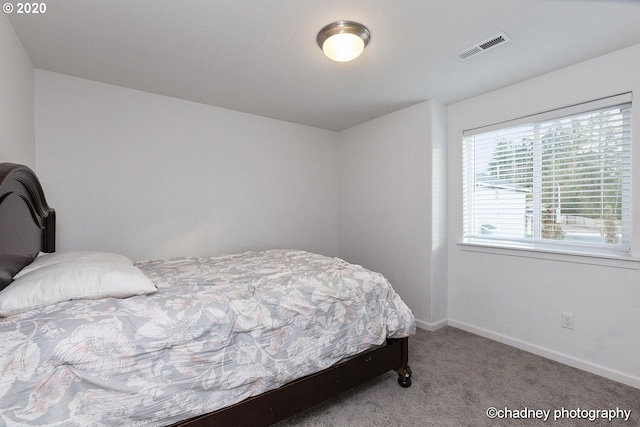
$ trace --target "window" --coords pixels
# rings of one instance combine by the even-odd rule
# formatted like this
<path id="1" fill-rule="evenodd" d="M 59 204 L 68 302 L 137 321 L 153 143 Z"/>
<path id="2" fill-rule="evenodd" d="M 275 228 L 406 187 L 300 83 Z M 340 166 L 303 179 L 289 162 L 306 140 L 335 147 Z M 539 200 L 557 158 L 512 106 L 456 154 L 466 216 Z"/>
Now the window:
<path id="1" fill-rule="evenodd" d="M 613 254 L 630 254 L 631 131 L 631 94 L 625 94 L 464 132 L 463 140 L 464 182 L 464 242 L 525 248 Z"/>

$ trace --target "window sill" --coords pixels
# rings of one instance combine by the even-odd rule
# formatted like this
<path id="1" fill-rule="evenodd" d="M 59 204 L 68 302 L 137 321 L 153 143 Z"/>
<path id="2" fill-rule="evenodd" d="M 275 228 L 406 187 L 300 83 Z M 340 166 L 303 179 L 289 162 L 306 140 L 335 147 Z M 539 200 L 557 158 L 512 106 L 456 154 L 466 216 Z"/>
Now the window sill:
<path id="1" fill-rule="evenodd" d="M 636 270 L 640 270 L 640 258 L 629 256 L 620 256 L 586 253 L 567 252 L 548 250 L 512 247 L 463 242 L 458 244 L 459 250 L 474 252 L 486 253 L 498 255 L 530 258 L 582 264 L 595 265 Z"/>

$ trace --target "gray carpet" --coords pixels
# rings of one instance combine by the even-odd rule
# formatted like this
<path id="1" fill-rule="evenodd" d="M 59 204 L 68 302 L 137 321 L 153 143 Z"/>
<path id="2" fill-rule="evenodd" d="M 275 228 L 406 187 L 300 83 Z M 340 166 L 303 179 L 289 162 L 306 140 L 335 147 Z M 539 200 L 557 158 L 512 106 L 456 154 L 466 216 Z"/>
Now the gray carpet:
<path id="1" fill-rule="evenodd" d="M 307 411 L 277 424 L 276 427 L 283 427 L 438 426 L 531 426 L 535 425 L 568 426 L 640 426 L 640 390 L 612 381 L 452 327 L 446 327 L 434 332 L 420 330 L 410 340 L 410 365 L 413 372 L 411 388 L 403 389 L 397 384 L 397 374 L 390 372 Z M 548 420 L 515 418 L 524 412 L 512 413 L 512 418 L 488 419 L 486 412 L 491 406 L 499 410 L 549 410 Z M 631 411 L 629 419 L 597 419 L 591 421 L 587 418 L 596 416 L 595 410 L 617 410 Z M 554 420 L 554 414 L 562 418 Z"/>

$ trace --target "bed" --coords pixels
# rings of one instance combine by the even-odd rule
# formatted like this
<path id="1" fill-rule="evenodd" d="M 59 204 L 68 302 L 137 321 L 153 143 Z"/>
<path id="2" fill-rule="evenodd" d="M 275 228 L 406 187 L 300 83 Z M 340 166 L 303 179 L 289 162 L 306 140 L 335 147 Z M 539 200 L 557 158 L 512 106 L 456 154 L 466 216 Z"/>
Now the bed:
<path id="1" fill-rule="evenodd" d="M 390 370 L 396 370 L 400 387 L 411 386 L 411 371 L 408 365 L 408 337 L 415 332 L 414 316 L 382 276 L 342 260 L 294 250 L 252 251 L 221 256 L 133 262 L 119 255 L 97 252 L 57 253 L 55 246 L 55 211 L 49 207 L 36 175 L 27 167 L 3 162 L 0 166 L 0 297 L 0 372 L 0 425 L 189 426 L 269 426 Z M 68 297 L 43 303 L 39 298 L 48 298 L 50 289 L 76 282 L 98 287 L 85 297 Z M 37 301 L 15 306 L 5 304 L 9 296 L 23 299 L 37 294 Z M 105 295 L 99 292 L 110 280 L 116 284 Z M 93 285 L 95 270 L 101 274 Z M 127 289 L 117 288 L 126 282 Z"/>

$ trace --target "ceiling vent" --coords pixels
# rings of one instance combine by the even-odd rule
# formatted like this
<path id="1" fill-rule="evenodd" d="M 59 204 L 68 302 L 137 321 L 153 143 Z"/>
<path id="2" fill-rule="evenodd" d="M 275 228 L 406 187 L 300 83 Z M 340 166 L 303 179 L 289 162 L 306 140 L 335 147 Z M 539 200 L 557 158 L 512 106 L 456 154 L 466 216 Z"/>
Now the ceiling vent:
<path id="1" fill-rule="evenodd" d="M 486 51 L 510 41 L 510 37 L 506 33 L 502 32 L 493 36 L 471 46 L 457 53 L 455 56 L 459 61 L 463 61 L 480 54 Z"/>

